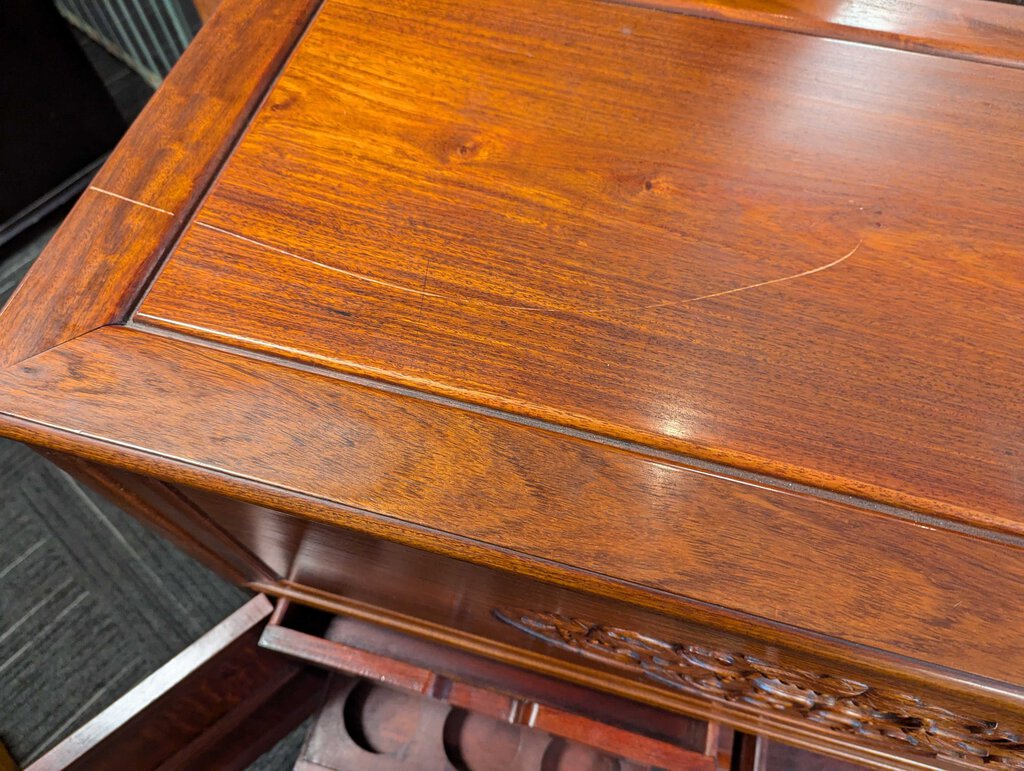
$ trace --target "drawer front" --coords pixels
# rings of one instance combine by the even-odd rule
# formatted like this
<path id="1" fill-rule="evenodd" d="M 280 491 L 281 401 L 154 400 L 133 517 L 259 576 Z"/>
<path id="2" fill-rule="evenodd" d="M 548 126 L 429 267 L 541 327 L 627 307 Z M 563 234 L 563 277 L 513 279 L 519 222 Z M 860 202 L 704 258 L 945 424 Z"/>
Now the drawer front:
<path id="1" fill-rule="evenodd" d="M 707 606 L 671 604 L 650 593 L 640 592 L 634 605 L 377 539 L 363 534 L 189 489 L 183 492 L 219 526 L 283 578 L 275 584 L 252 583 L 262 590 L 361 618 L 519 666 L 679 712 L 712 719 L 820 751 L 884 767 L 1024 767 L 1024 702 L 1016 689 L 878 651 L 803 633 Z"/>

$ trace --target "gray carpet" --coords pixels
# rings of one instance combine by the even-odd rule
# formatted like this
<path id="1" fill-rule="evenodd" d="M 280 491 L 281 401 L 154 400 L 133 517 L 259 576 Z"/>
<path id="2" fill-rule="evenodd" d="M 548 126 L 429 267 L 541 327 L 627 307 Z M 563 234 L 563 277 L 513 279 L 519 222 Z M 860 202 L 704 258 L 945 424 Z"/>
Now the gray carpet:
<path id="1" fill-rule="evenodd" d="M 20 765 L 29 763 L 102 710 L 245 602 L 249 593 L 226 582 L 26 448 L 0 438 L 0 739 Z M 153 92 L 138 75 L 80 34 L 79 40 L 127 121 L 133 120 Z M 7 299 L 56 230 L 62 211 L 5 245 L 0 255 L 0 306 Z M 292 768 L 305 732 L 300 728 L 251 767 L 266 771 Z"/>
<path id="2" fill-rule="evenodd" d="M 0 439 L 0 740 L 24 766 L 88 720 L 242 604 L 249 594 L 216 576 L 165 541 L 22 445 Z M 5 301 L 57 227 L 51 220 L 19 238 L 0 258 L 0 305 Z M 300 728 L 252 766 L 263 771 L 292 768 L 304 734 Z"/>
<path id="3" fill-rule="evenodd" d="M 245 591 L 229 585 L 26 448 L 5 441 L 0 444 L 0 528 L 5 535 L 0 545 L 0 678 L 0 732 L 14 759 L 26 764 L 105 707 L 241 605 L 247 597 Z"/>
<path id="4" fill-rule="evenodd" d="M 19 763 L 25 766 L 103 709 L 242 604 L 249 594 L 222 580 L 26 448 L 0 438 L 0 612 L 0 739 Z M 80 34 L 79 41 L 128 122 L 134 119 L 153 92 L 139 76 Z M 0 306 L 12 292 L 59 225 L 61 212 L 6 245 L 0 256 Z M 300 728 L 252 766 L 262 771 L 292 768 L 305 732 Z"/>

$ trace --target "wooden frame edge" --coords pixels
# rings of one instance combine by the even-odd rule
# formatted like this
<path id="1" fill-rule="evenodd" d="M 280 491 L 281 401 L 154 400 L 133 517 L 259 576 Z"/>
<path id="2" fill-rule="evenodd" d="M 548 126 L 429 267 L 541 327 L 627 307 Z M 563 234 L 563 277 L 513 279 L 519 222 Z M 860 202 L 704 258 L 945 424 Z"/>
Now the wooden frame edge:
<path id="1" fill-rule="evenodd" d="M 829 5 L 812 0 L 792 0 L 782 3 L 768 3 L 755 0 L 608 0 L 610 3 L 794 33 L 869 45 L 896 50 L 1024 70 L 1024 24 L 1009 6 L 984 0 L 951 0 L 947 2 L 932 2 L 928 0 L 897 0 L 898 10 L 891 19 L 858 17 L 855 23 L 829 17 Z"/>
<path id="2" fill-rule="evenodd" d="M 0 314 L 0 366 L 8 367 L 103 326 L 123 323 L 206 193 L 314 17 L 322 0 L 282 0 L 269 6 L 254 0 L 225 0 L 226 12 L 217 14 L 202 30 L 80 198 L 67 219 Z M 85 307 L 79 302 L 83 295 L 97 298 Z"/>

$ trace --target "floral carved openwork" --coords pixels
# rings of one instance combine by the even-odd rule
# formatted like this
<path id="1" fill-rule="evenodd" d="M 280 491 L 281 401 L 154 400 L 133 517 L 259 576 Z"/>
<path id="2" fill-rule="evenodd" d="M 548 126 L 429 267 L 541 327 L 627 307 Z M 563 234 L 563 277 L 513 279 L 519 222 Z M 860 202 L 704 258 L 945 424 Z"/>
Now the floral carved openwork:
<path id="1" fill-rule="evenodd" d="M 885 742 L 894 750 L 987 767 L 1024 769 L 1024 737 L 993 722 L 977 719 L 931 705 L 910 694 L 867 685 L 851 679 L 777 666 L 749 655 L 720 651 L 697 645 L 668 642 L 628 630 L 553 613 L 509 608 L 494 610 L 495 617 L 517 629 L 566 650 L 631 669 L 664 686 L 804 718 L 826 729 Z"/>

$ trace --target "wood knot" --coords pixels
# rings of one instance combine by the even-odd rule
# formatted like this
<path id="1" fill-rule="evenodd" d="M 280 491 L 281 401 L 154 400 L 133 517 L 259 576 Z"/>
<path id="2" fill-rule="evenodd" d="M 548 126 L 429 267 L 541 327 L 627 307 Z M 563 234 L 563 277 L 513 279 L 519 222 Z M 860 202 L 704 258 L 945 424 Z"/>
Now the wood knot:
<path id="1" fill-rule="evenodd" d="M 484 158 L 487 154 L 487 144 L 479 138 L 469 132 L 459 132 L 442 141 L 440 156 L 443 163 L 461 163 Z"/>

